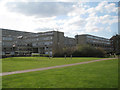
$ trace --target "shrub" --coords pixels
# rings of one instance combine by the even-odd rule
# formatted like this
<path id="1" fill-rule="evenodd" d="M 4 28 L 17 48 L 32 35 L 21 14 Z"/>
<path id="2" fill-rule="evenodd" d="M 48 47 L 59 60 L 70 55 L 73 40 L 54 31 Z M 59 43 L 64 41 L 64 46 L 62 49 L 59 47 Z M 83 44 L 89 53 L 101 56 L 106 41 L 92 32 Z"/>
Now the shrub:
<path id="1" fill-rule="evenodd" d="M 64 53 L 62 53 L 56 52 L 54 55 L 54 57 L 63 57 L 64 55 Z"/>
<path id="2" fill-rule="evenodd" d="M 40 54 L 41 57 L 49 57 L 49 54 Z"/>
<path id="3" fill-rule="evenodd" d="M 32 53 L 32 56 L 35 57 L 49 57 L 49 54 L 42 54 L 36 53 Z"/>
<path id="4" fill-rule="evenodd" d="M 74 57 L 105 57 L 105 53 L 106 54 L 104 50 L 101 48 L 96 48 L 91 46 L 86 45 L 82 46 L 78 47 L 78 48 L 73 54 Z"/>
<path id="5" fill-rule="evenodd" d="M 72 55 L 74 57 L 105 57 L 106 56 L 106 52 L 101 48 L 97 48 L 87 45 L 80 45 L 78 46 L 77 46 L 73 48 L 74 47 L 70 48 L 71 47 L 64 48 L 62 53 L 58 52 L 57 51 L 54 55 L 54 57 L 64 57 L 64 55 L 68 56 Z"/>
<path id="6" fill-rule="evenodd" d="M 41 55 L 38 53 L 32 53 L 32 56 L 35 57 L 39 57 Z"/>
<path id="7" fill-rule="evenodd" d="M 98 57 L 105 57 L 106 56 L 106 52 L 101 48 L 97 48 L 95 53 L 97 54 L 94 54 Z"/>

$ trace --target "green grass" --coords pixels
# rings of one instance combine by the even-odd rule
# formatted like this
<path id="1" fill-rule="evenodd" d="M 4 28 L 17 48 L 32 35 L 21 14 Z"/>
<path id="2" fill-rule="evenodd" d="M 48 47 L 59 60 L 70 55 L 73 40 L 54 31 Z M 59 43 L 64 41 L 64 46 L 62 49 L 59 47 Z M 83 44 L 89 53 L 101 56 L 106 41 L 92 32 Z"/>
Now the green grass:
<path id="1" fill-rule="evenodd" d="M 3 88 L 117 88 L 118 86 L 118 61 L 119 60 L 116 59 L 112 60 L 102 61 L 85 64 L 84 64 L 73 66 L 61 68 L 52 69 L 43 71 L 39 71 L 26 73 L 11 75 L 3 76 Z"/>
<path id="2" fill-rule="evenodd" d="M 93 60 L 100 59 L 102 58 L 72 58 L 74 59 L 66 58 L 68 59 L 60 58 L 54 58 L 50 59 L 47 57 L 14 57 L 10 58 L 6 58 L 2 59 L 2 72 L 8 72 L 20 70 L 32 69 L 37 68 L 52 66 L 67 64 L 75 63 L 80 62 L 88 61 Z"/>

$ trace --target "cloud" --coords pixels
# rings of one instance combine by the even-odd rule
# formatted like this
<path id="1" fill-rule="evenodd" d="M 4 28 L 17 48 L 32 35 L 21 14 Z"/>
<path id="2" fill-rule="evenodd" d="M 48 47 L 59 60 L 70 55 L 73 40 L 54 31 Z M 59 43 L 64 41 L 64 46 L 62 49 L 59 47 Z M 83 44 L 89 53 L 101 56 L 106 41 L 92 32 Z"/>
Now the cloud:
<path id="1" fill-rule="evenodd" d="M 88 5 L 89 4 L 84 3 L 62 2 L 38 2 L 40 3 L 32 2 L 8 2 L 10 3 L 4 1 L 4 3 L 0 4 L 0 12 L 0 27 L 13 29 L 34 32 L 46 31 L 53 30 L 57 30 L 65 32 L 65 35 L 68 36 L 68 35 L 74 37 L 74 35 L 79 34 L 98 32 L 106 30 L 106 31 L 111 32 L 112 29 L 109 27 L 113 24 L 118 22 L 118 17 L 114 15 L 110 14 L 118 12 L 116 10 L 115 3 L 101 2 L 97 4 L 93 7 Z"/>
<path id="2" fill-rule="evenodd" d="M 75 9 L 71 10 L 72 11 L 68 13 L 68 16 L 73 16 L 86 14 L 86 7 L 87 7 L 89 6 L 82 4 L 84 3 L 77 3 L 71 6 Z"/>
<path id="3" fill-rule="evenodd" d="M 101 1 L 102 4 L 99 3 L 96 7 L 90 7 L 88 6 L 89 8 L 86 8 L 87 6 L 83 7 L 80 6 L 80 4 L 72 5 L 74 8 L 71 12 L 68 13 L 68 17 L 70 17 L 70 18 L 63 20 L 55 21 L 58 23 L 62 23 L 60 27 L 62 27 L 62 29 L 59 29 L 64 32 L 65 32 L 65 35 L 69 34 L 70 36 L 70 32 L 72 32 L 71 35 L 72 36 L 76 35 L 77 33 L 81 34 L 82 33 L 99 32 L 101 31 L 108 30 L 106 31 L 111 32 L 110 27 L 112 24 L 119 22 L 118 21 L 117 19 L 119 18 L 117 16 L 113 16 L 109 14 L 109 10 L 107 13 L 107 10 L 104 7 L 104 9 L 102 8 L 101 10 L 103 9 L 104 10 L 105 9 L 105 12 L 106 10 L 105 14 L 101 15 L 98 15 L 99 10 L 98 12 L 97 10 L 95 9 L 99 7 L 97 6 L 101 6 L 101 7 L 106 5 L 107 6 L 112 5 L 112 3 L 109 4 L 105 2 L 103 4 Z M 82 15 L 86 15 L 87 13 L 87 17 L 82 17 Z M 107 29 L 106 29 L 105 24 L 107 25 Z M 102 10 L 101 12 L 102 13 L 105 13 Z M 116 12 L 115 10 L 114 12 Z"/>
<path id="4" fill-rule="evenodd" d="M 98 13 L 110 13 L 114 12 L 117 13 L 118 9 L 115 5 L 115 3 L 109 3 L 106 1 L 102 1 L 104 2 L 100 2 L 96 7 L 90 8 L 86 11 L 89 13 L 95 13 L 93 14 Z"/>
<path id="5" fill-rule="evenodd" d="M 106 5 L 105 8 L 109 13 L 113 12 L 117 12 L 118 8 L 116 6 L 115 8 L 115 3 L 113 3 Z"/>
<path id="6" fill-rule="evenodd" d="M 65 3 L 53 2 L 26 2 L 28 3 L 20 2 L 21 3 L 17 2 L 16 3 L 14 2 L 10 2 L 12 3 L 7 3 L 6 5 L 11 12 L 16 12 L 24 14 L 28 16 L 37 16 L 38 18 L 41 17 L 39 18 L 44 17 L 49 17 L 61 15 L 65 15 L 73 9 L 71 6 L 71 3 L 67 3 L 63 2 Z"/>
<path id="7" fill-rule="evenodd" d="M 95 10 L 103 13 L 105 9 L 103 8 L 108 5 L 108 2 L 106 1 L 102 1 L 104 2 L 99 3 L 97 7 L 96 6 Z"/>
<path id="8" fill-rule="evenodd" d="M 100 23 L 104 24 L 108 24 L 111 25 L 111 24 L 119 22 L 118 21 L 118 16 L 105 15 L 104 16 L 100 16 L 99 20 L 100 18 L 100 21 L 103 21 Z"/>

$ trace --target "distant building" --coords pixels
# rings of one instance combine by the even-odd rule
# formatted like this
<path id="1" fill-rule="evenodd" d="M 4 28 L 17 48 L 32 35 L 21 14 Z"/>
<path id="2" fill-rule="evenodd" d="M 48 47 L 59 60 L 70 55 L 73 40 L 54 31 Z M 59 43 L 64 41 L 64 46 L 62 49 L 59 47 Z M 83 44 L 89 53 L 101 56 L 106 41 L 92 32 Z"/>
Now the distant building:
<path id="1" fill-rule="evenodd" d="M 64 40 L 64 46 L 67 47 L 71 47 L 76 46 L 76 43 L 75 38 L 65 37 Z"/>
<path id="2" fill-rule="evenodd" d="M 33 48 L 29 46 L 30 42 L 28 43 L 27 44 L 26 37 L 27 36 L 31 36 L 33 33 L 19 31 L 4 29 L 2 29 L 2 55 L 10 54 L 13 55 L 17 54 L 18 55 L 30 54 L 32 52 L 31 48 Z"/>
<path id="3" fill-rule="evenodd" d="M 5 29 L 0 29 L 0 32 L 2 32 L 2 35 L 0 39 L 0 44 L 2 44 L 2 55 L 31 55 L 33 53 L 47 54 L 52 55 L 57 52 L 63 52 L 63 48 L 68 47 L 75 47 L 77 45 L 82 45 L 87 44 L 96 47 L 100 47 L 108 51 L 111 47 L 110 40 L 105 38 L 95 36 L 86 34 L 80 35 L 76 35 L 75 38 L 66 37 L 64 36 L 64 32 L 54 31 L 43 32 L 35 33 L 20 31 Z"/>
<path id="4" fill-rule="evenodd" d="M 35 36 L 32 36 L 34 37 L 32 41 L 32 45 L 34 50 L 33 51 L 33 52 L 37 52 L 41 54 L 48 54 L 52 55 L 55 51 L 56 50 L 60 48 L 60 49 L 63 48 L 64 48 L 64 42 L 63 44 L 64 40 L 64 33 L 63 32 L 53 31 L 48 31 L 50 32 L 37 33 L 35 38 Z M 30 38 L 32 39 L 32 37 Z"/>
<path id="5" fill-rule="evenodd" d="M 110 38 L 111 43 L 112 47 L 112 52 L 120 55 L 120 35 L 114 35 L 114 36 Z"/>
<path id="6" fill-rule="evenodd" d="M 78 45 L 88 45 L 98 48 L 98 47 L 102 48 L 107 51 L 110 52 L 111 50 L 111 45 L 110 40 L 105 38 L 91 35 L 87 34 L 83 34 L 81 35 L 76 35 L 75 37 L 77 46 Z"/>
<path id="7" fill-rule="evenodd" d="M 52 55 L 54 51 L 58 49 L 59 47 L 61 51 L 62 49 L 60 48 L 64 48 L 64 34 L 63 32 L 53 31 L 46 32 L 40 33 L 34 33 L 28 32 L 18 31 L 5 29 L 1 29 L 2 31 L 2 55 L 10 54 L 11 55 L 30 55 L 32 53 L 48 54 Z"/>

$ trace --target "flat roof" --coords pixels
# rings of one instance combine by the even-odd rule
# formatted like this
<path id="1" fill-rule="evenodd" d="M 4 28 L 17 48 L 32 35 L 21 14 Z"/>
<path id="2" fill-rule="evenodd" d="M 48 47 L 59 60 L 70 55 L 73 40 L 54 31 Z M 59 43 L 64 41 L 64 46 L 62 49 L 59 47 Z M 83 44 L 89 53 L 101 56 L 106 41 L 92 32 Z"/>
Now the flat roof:
<path id="1" fill-rule="evenodd" d="M 46 33 L 55 32 L 59 32 L 63 33 L 65 32 L 57 31 L 46 31 L 44 32 L 37 32 L 40 34 Z"/>
<path id="2" fill-rule="evenodd" d="M 80 35 L 74 35 L 77 36 L 91 36 L 101 38 L 105 39 L 109 39 L 110 38 L 106 38 L 98 36 L 87 34 L 82 34 Z"/>

